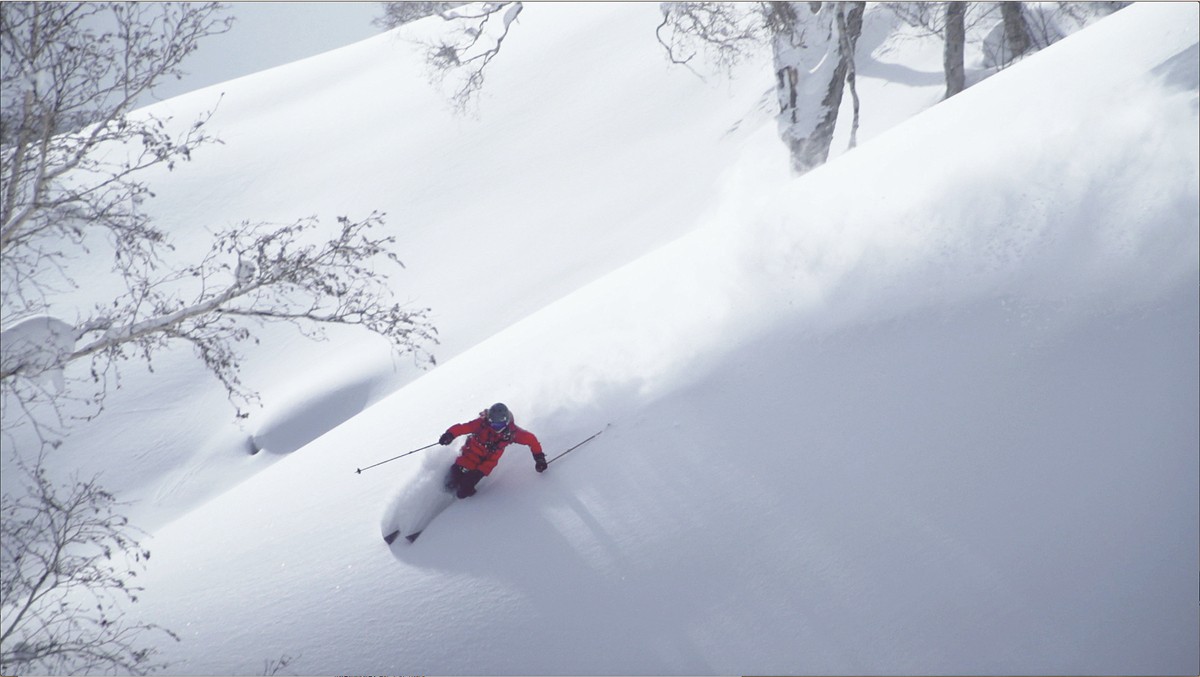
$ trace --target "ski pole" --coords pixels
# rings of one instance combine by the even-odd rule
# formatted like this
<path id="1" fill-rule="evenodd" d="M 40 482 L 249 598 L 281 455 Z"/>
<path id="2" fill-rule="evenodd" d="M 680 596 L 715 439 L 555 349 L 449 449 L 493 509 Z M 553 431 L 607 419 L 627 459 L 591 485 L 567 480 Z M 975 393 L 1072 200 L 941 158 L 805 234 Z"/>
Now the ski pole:
<path id="1" fill-rule="evenodd" d="M 547 466 L 563 456 L 580 447 L 598 436 L 606 430 L 609 427 L 607 426 L 579 443 L 571 447 L 547 461 Z"/>
<path id="2" fill-rule="evenodd" d="M 425 446 L 402 454 L 397 456 L 366 467 L 367 468 L 360 468 L 356 469 L 356 474 L 361 474 L 363 470 L 369 469 L 398 459 L 435 446 L 440 443 L 436 442 Z"/>

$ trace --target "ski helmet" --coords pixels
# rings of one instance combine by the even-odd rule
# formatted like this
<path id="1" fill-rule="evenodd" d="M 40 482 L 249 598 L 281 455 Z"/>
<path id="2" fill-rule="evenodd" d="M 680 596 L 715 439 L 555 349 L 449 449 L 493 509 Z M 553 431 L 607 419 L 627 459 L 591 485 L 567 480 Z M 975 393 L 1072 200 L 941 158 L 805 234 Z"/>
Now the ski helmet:
<path id="1" fill-rule="evenodd" d="M 504 430 L 512 421 L 512 415 L 508 408 L 502 403 L 496 403 L 489 408 L 486 415 L 489 426 L 497 431 Z"/>

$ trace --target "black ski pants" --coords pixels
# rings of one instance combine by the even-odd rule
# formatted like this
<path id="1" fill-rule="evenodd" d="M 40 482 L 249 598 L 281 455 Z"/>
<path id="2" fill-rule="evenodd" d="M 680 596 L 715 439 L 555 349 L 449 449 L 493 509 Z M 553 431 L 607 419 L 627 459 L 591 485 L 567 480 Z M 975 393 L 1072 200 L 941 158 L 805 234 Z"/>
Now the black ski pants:
<path id="1" fill-rule="evenodd" d="M 475 487 L 485 474 L 478 470 L 470 470 L 456 464 L 450 467 L 445 483 L 446 490 L 455 492 L 458 499 L 466 498 L 476 493 Z"/>

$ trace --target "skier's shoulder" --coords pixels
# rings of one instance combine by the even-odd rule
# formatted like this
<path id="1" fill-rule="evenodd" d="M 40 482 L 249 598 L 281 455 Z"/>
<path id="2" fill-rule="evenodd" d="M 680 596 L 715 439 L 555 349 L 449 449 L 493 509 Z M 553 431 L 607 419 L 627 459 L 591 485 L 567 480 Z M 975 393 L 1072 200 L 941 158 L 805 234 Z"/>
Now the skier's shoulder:
<path id="1" fill-rule="evenodd" d="M 516 423 L 511 424 L 513 431 L 513 439 L 519 442 L 523 442 L 526 440 L 537 440 L 536 436 L 531 432 L 518 426 Z"/>
<path id="2" fill-rule="evenodd" d="M 471 420 L 453 425 L 450 430 L 456 434 L 461 434 L 478 432 L 484 423 L 483 419 L 476 418 Z"/>

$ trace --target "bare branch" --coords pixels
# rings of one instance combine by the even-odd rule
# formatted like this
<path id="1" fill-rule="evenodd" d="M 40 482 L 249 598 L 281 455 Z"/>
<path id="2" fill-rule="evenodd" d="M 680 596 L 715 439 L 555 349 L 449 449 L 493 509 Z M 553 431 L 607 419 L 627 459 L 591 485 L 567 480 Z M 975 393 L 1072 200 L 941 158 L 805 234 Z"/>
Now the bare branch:
<path id="1" fill-rule="evenodd" d="M 292 323 L 308 336 L 320 337 L 323 325 L 356 325 L 385 337 L 397 351 L 433 363 L 423 344 L 437 341 L 423 309 L 411 309 L 393 300 L 387 273 L 403 265 L 391 250 L 395 239 L 379 235 L 384 215 L 375 213 L 357 222 L 343 216 L 326 228 L 310 217 L 288 225 L 244 223 L 215 235 L 211 249 L 200 261 L 180 259 L 142 205 L 154 194 L 142 177 L 152 167 L 172 168 L 204 144 L 218 142 L 206 132 L 211 110 L 184 127 L 131 108 L 135 100 L 164 77 L 179 75 L 179 64 L 201 38 L 229 28 L 216 3 L 3 3 L 0 7 L 3 60 L 3 124 L 0 133 L 0 264 L 0 301 L 4 322 L 0 362 L 0 390 L 8 410 L 25 416 L 4 416 L 4 436 L 13 441 L 17 427 L 33 434 L 45 448 L 71 422 L 100 414 L 107 387 L 120 385 L 118 364 L 140 357 L 152 368 L 154 355 L 172 343 L 189 343 L 228 393 L 238 410 L 257 395 L 239 381 L 240 345 L 254 340 L 253 327 L 270 320 Z M 49 317 L 46 312 L 61 293 L 74 294 L 71 305 L 81 306 L 72 269 L 84 256 L 112 256 L 111 272 L 125 291 L 95 301 L 94 309 L 74 318 Z M 436 3 L 442 14 L 462 10 L 462 17 L 486 25 L 496 11 L 503 24 L 502 40 L 520 8 L 519 3 L 480 6 L 480 13 L 456 3 Z M 463 58 L 482 69 L 499 48 L 499 40 L 487 46 L 478 36 L 480 50 Z M 67 365 L 89 361 L 91 380 L 63 376 Z"/>
<path id="2" fill-rule="evenodd" d="M 660 6 L 664 19 L 656 29 L 656 36 L 672 63 L 689 67 L 695 57 L 702 52 L 711 64 L 726 73 L 752 53 L 765 45 L 766 35 L 762 3 L 663 2 Z"/>
<path id="3" fill-rule="evenodd" d="M 265 660 L 263 671 L 259 673 L 261 675 L 272 676 L 280 674 L 280 672 L 290 666 L 300 656 L 294 656 L 287 654 L 283 654 L 277 659 Z"/>
<path id="4" fill-rule="evenodd" d="M 223 383 L 242 416 L 241 405 L 257 397 L 241 385 L 238 375 L 241 358 L 233 346 L 254 339 L 247 322 L 287 321 L 319 337 L 321 325 L 358 325 L 389 340 L 398 354 L 412 353 L 420 362 L 434 362 L 423 345 L 436 342 L 436 331 L 426 320 L 428 309 L 408 307 L 393 300 L 387 267 L 404 267 L 390 250 L 395 237 L 372 234 L 383 226 L 383 214 L 374 213 L 359 221 L 340 216 L 334 234 L 322 242 L 315 237 L 322 227 L 314 217 L 286 225 L 245 223 L 217 235 L 207 256 L 200 263 L 139 283 L 129 293 L 72 328 L 71 349 L 53 354 L 9 353 L 0 365 L 0 380 L 6 383 L 64 369 L 69 363 L 92 356 L 93 371 L 138 355 L 150 361 L 154 353 L 177 339 L 191 344 L 212 373 Z"/>
<path id="5" fill-rule="evenodd" d="M 519 16 L 524 6 L 522 2 L 477 2 L 473 3 L 437 3 L 437 14 L 448 24 L 445 33 L 435 42 L 425 42 L 426 60 L 431 68 L 431 78 L 448 89 L 451 102 L 459 112 L 466 111 L 477 98 L 484 85 L 486 68 L 499 53 L 512 25 Z"/>
<path id="6" fill-rule="evenodd" d="M 0 575 L 4 624 L 0 628 L 0 670 L 5 674 L 36 672 L 84 674 L 99 670 L 141 675 L 167 666 L 153 661 L 155 650 L 137 646 L 144 634 L 158 631 L 178 641 L 177 635 L 156 625 L 126 620 L 125 606 L 136 603 L 142 589 L 132 583 L 151 555 L 136 540 L 141 533 L 116 511 L 122 505 L 93 479 L 57 485 L 47 478 L 41 454 L 31 466 L 16 459 L 15 468 L 26 482 L 25 495 L 17 498 L 6 493 L 0 499 Z"/>
<path id="7" fill-rule="evenodd" d="M 221 6 L 215 3 L 3 3 L 0 7 L 1 98 L 4 103 L 0 127 L 0 255 L 3 310 L 8 314 L 37 312 L 46 307 L 46 295 L 62 285 L 73 287 L 75 282 L 65 272 L 68 259 L 63 243 L 78 247 L 100 235 L 109 239 L 117 257 L 151 264 L 164 237 L 138 208 L 152 193 L 135 177 L 150 167 L 187 161 L 196 147 L 216 141 L 203 130 L 212 112 L 202 115 L 181 134 L 168 131 L 168 121 L 148 115 L 131 115 L 134 101 L 164 77 L 179 76 L 181 61 L 195 49 L 200 38 L 227 30 L 231 20 L 219 17 Z"/>
<path id="8" fill-rule="evenodd" d="M 398 2 L 381 2 L 384 12 L 383 16 L 373 19 L 372 24 L 385 29 L 392 29 L 408 23 L 435 15 L 440 15 L 448 11 L 470 3 L 464 2 L 435 2 L 422 0 L 410 1 L 406 0 Z"/>

